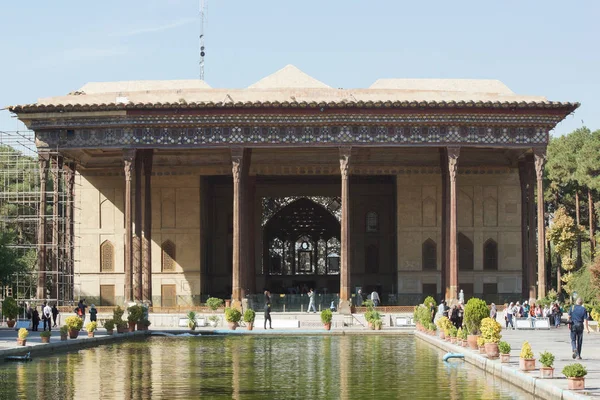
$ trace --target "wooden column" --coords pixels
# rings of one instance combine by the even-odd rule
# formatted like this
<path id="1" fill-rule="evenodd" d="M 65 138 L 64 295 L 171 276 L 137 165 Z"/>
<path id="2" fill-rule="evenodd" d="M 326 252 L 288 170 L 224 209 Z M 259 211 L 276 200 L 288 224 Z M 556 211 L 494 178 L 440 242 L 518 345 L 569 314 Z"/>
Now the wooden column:
<path id="1" fill-rule="evenodd" d="M 528 236 L 528 244 L 527 248 L 528 252 L 527 281 L 529 296 L 530 301 L 537 299 L 537 286 L 536 267 L 537 263 L 536 258 L 536 226 L 535 221 L 536 217 L 535 200 L 535 174 L 534 159 L 532 155 L 529 155 L 526 159 L 526 168 L 528 177 L 527 192 L 527 214 Z"/>
<path id="2" fill-rule="evenodd" d="M 341 249 L 340 272 L 340 301 L 338 309 L 340 313 L 350 314 L 350 271 L 351 265 L 349 248 L 350 238 L 350 204 L 349 181 L 349 165 L 351 154 L 351 147 L 340 148 L 341 195 L 341 205 L 342 209 L 341 224 Z"/>
<path id="3" fill-rule="evenodd" d="M 135 202 L 134 219 L 134 232 L 135 234 L 133 238 L 133 253 L 132 257 L 133 263 L 133 286 L 134 300 L 140 302 L 143 296 L 142 279 L 142 244 L 141 240 L 142 234 L 142 171 L 143 161 L 141 152 L 137 152 L 134 164 L 135 166 L 135 191 L 134 198 Z"/>
<path id="4" fill-rule="evenodd" d="M 38 158 L 39 162 L 40 184 L 40 193 L 38 232 L 38 275 L 36 295 L 37 299 L 46 299 L 46 201 L 47 199 L 46 194 L 49 160 L 49 154 L 40 152 Z"/>
<path id="5" fill-rule="evenodd" d="M 449 293 L 448 269 L 450 264 L 449 260 L 450 256 L 449 247 L 450 226 L 449 215 L 449 181 L 448 172 L 447 151 L 445 147 L 440 150 L 440 163 L 441 167 L 442 189 L 441 195 L 442 197 L 442 219 L 441 250 L 441 285 L 440 290 L 441 298 L 448 299 Z"/>
<path id="6" fill-rule="evenodd" d="M 245 242 L 243 237 L 246 230 L 243 221 L 244 203 L 243 192 L 245 173 L 247 169 L 245 165 L 248 161 L 246 157 L 246 153 L 243 148 L 231 148 L 233 183 L 233 233 L 232 266 L 232 306 L 241 309 L 245 286 L 246 270 L 246 261 L 243 247 Z"/>
<path id="7" fill-rule="evenodd" d="M 460 147 L 448 147 L 448 166 L 450 185 L 450 208 L 449 212 L 450 226 L 449 249 L 450 254 L 449 273 L 449 291 L 448 300 L 453 301 L 457 301 L 458 285 L 458 259 L 457 236 L 457 198 L 456 179 L 458 163 L 458 159 L 460 152 Z"/>
<path id="8" fill-rule="evenodd" d="M 246 268 L 247 273 L 246 284 L 246 296 L 256 292 L 255 275 L 255 248 L 256 244 L 254 239 L 255 221 L 255 199 L 256 177 L 252 177 L 248 176 L 245 194 L 246 214 L 245 219 L 247 243 L 245 251 L 247 263 Z"/>
<path id="9" fill-rule="evenodd" d="M 74 190 L 76 166 L 74 162 L 69 162 L 65 166 L 67 172 L 66 179 L 67 183 L 66 185 L 67 197 L 65 237 L 67 263 L 66 268 L 67 279 L 66 280 L 67 288 L 65 292 L 65 300 L 74 301 L 74 295 L 73 291 L 74 283 L 74 227 L 73 223 L 74 209 Z"/>
<path id="10" fill-rule="evenodd" d="M 544 207 L 543 184 L 543 173 L 546 154 L 546 149 L 534 149 L 536 178 L 537 185 L 537 224 L 538 228 L 537 233 L 538 245 L 537 243 L 538 267 L 538 289 L 537 298 L 544 298 L 546 295 L 546 276 L 545 253 L 545 228 Z"/>
<path id="11" fill-rule="evenodd" d="M 151 235 L 152 227 L 152 194 L 151 179 L 153 156 L 153 149 L 145 150 L 143 164 L 145 184 L 144 185 L 144 211 L 143 240 L 143 271 L 142 282 L 143 292 L 142 296 L 143 300 L 152 303 L 152 239 Z"/>
<path id="12" fill-rule="evenodd" d="M 528 197 L 527 193 L 528 187 L 528 177 L 527 166 L 525 160 L 520 160 L 518 163 L 521 194 L 521 241 L 522 255 L 521 259 L 522 269 L 522 287 L 521 294 L 523 299 L 528 298 L 529 294 L 529 269 L 528 265 L 529 257 L 528 212 Z"/>
<path id="13" fill-rule="evenodd" d="M 125 150 L 123 159 L 124 161 L 125 185 L 125 233 L 124 244 L 125 262 L 124 266 L 125 282 L 125 288 L 124 299 L 126 303 L 133 299 L 132 286 L 132 228 L 131 205 L 131 182 L 135 159 L 135 150 Z"/>
<path id="14" fill-rule="evenodd" d="M 59 243 L 60 239 L 60 200 L 61 176 L 63 165 L 63 158 L 59 154 L 51 158 L 52 169 L 51 167 L 53 182 L 52 213 L 52 233 L 51 238 L 52 242 L 51 251 L 52 279 L 51 292 L 50 297 L 57 300 L 59 296 L 59 277 L 60 249 Z"/>

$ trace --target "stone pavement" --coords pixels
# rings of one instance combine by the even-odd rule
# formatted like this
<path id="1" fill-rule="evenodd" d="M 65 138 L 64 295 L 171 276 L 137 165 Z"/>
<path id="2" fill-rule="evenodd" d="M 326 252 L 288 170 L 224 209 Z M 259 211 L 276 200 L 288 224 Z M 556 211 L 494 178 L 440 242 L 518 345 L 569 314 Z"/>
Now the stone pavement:
<path id="1" fill-rule="evenodd" d="M 564 324 L 559 329 L 553 328 L 546 330 L 502 330 L 502 339 L 510 344 L 512 349 L 510 364 L 501 364 L 499 360 L 490 360 L 474 351 L 454 345 L 433 337 L 418 333 L 416 335 L 447 351 L 466 354 L 468 361 L 493 374 L 509 380 L 514 384 L 530 392 L 534 391 L 540 398 L 600 398 L 600 333 L 594 331 L 595 327 L 590 326 L 592 333 L 584 333 L 582 352 L 582 360 L 573 360 L 571 349 L 569 331 Z M 531 345 L 536 358 L 539 359 L 539 354 L 544 351 L 548 351 L 554 354 L 555 358 L 554 369 L 554 379 L 538 379 L 540 363 L 536 360 L 536 370 L 531 372 L 524 372 L 519 370 L 519 355 L 523 341 L 528 341 Z M 564 366 L 578 361 L 587 368 L 588 373 L 585 380 L 585 391 L 567 391 L 567 380 L 561 372 Z"/>

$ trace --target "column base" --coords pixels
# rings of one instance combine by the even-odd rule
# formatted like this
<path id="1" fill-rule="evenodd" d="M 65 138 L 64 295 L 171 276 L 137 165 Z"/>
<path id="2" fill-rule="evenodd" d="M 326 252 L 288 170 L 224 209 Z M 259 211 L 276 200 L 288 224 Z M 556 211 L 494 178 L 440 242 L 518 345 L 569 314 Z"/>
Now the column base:
<path id="1" fill-rule="evenodd" d="M 338 307 L 338 311 L 340 314 L 349 315 L 351 314 L 351 302 L 348 300 L 340 300 L 339 303 Z"/>
<path id="2" fill-rule="evenodd" d="M 236 310 L 242 311 L 242 307 L 243 307 L 242 301 L 238 300 L 231 300 L 231 304 L 230 307 L 233 308 L 238 309 Z"/>

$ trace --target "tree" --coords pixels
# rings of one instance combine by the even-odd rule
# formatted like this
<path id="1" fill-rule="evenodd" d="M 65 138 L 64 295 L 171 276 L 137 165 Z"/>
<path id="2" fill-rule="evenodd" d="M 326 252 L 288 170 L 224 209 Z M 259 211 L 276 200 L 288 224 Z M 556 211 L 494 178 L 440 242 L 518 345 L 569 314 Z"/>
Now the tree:
<path id="1" fill-rule="evenodd" d="M 26 267 L 20 254 L 14 247 L 11 247 L 15 242 L 17 235 L 12 231 L 4 231 L 0 233 L 0 285 L 9 285 L 11 283 L 11 278 L 15 273 L 23 271 Z"/>
<path id="2" fill-rule="evenodd" d="M 569 216 L 565 208 L 561 207 L 556 212 L 554 216 L 550 227 L 547 232 L 548 237 L 554 246 L 556 252 L 561 258 L 562 269 L 567 272 L 562 277 L 562 281 L 566 284 L 565 289 L 570 295 L 571 291 L 570 283 L 572 276 L 572 272 L 575 266 L 574 260 L 571 255 L 572 250 L 576 244 L 578 234 L 581 229 L 575 223 L 572 217 Z"/>
<path id="3" fill-rule="evenodd" d="M 576 174 L 577 181 L 587 188 L 588 200 L 589 229 L 590 241 L 590 251 L 592 260 L 594 259 L 595 247 L 594 205 L 593 200 L 592 191 L 600 192 L 600 130 L 596 130 L 588 136 L 582 145 L 581 149 L 578 153 L 578 158 Z"/>

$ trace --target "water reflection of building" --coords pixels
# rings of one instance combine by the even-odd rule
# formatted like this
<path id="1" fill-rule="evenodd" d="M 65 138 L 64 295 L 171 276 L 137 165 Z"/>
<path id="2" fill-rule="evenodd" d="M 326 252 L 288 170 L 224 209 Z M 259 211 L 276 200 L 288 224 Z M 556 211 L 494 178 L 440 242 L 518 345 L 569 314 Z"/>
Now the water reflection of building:
<path id="1" fill-rule="evenodd" d="M 579 105 L 551 102 L 542 97 L 517 95 L 497 80 L 422 80 L 380 79 L 367 89 L 334 89 L 290 66 L 243 89 L 212 89 L 203 81 L 176 81 L 91 83 L 65 96 L 42 99 L 36 104 L 10 107 L 36 134 L 43 180 L 50 165 L 66 169 L 65 183 L 58 182 L 70 204 L 65 213 L 68 223 L 51 228 L 61 232 L 60 243 L 75 244 L 80 256 L 67 253 L 64 264 L 50 265 L 42 250 L 39 262 L 41 271 L 75 267 L 77 295 L 104 306 L 132 299 L 149 301 L 165 307 L 196 303 L 206 294 L 228 296 L 239 302 L 248 293 L 259 293 L 263 287 L 277 288 L 307 285 L 336 291 L 346 306 L 354 286 L 377 290 L 381 294 L 402 294 L 398 301 L 412 303 L 422 294 L 440 294 L 453 299 L 460 287 L 467 296 L 477 292 L 493 299 L 501 294 L 527 297 L 537 289 L 543 298 L 546 275 L 543 250 L 543 228 L 536 234 L 536 213 L 543 224 L 543 203 L 535 204 L 535 192 L 542 194 L 542 172 L 549 131 Z M 279 210 L 285 218 L 269 241 L 262 232 L 261 199 L 300 198 Z M 340 269 L 317 244 L 334 238 L 339 240 Z M 332 211 L 309 198 L 322 197 L 341 208 L 339 222 Z M 38 297 L 45 298 L 46 276 L 41 274 Z M 276 239 L 291 246 L 270 253 Z M 73 198 L 82 206 L 73 210 Z M 318 260 L 331 260 L 324 268 Z"/>

